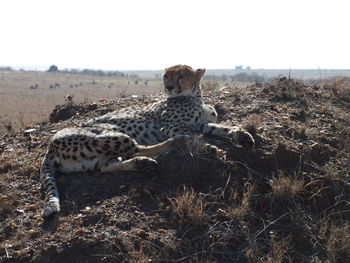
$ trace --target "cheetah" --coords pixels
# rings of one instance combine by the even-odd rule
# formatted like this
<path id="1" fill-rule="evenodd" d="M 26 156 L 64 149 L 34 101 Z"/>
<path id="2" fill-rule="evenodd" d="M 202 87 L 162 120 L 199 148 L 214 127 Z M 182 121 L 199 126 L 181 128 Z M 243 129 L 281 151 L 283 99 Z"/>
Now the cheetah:
<path id="1" fill-rule="evenodd" d="M 200 82 L 205 73 L 205 69 L 199 69 L 195 70 L 186 65 L 177 65 L 165 69 L 163 76 L 164 89 L 167 96 L 167 99 L 146 106 L 140 109 L 133 109 L 129 108 L 122 110 L 118 110 L 88 121 L 83 126 L 92 126 L 100 124 L 112 124 L 113 130 L 127 134 L 137 141 L 136 142 L 142 145 L 153 145 L 164 141 L 177 135 L 192 135 L 196 133 L 230 138 L 234 141 L 246 145 L 250 146 L 254 145 L 254 139 L 248 132 L 239 127 L 229 127 L 217 124 L 217 113 L 211 105 L 204 104 L 202 99 Z"/>
<path id="2" fill-rule="evenodd" d="M 55 174 L 59 172 L 63 173 L 93 171 L 105 173 L 151 169 L 155 169 L 157 163 L 154 158 L 170 149 L 177 140 L 187 140 L 194 134 L 212 135 L 229 138 L 243 145 L 254 146 L 254 139 L 248 132 L 239 127 L 229 127 L 217 124 L 217 114 L 214 107 L 203 103 L 200 84 L 206 69 L 199 69 L 195 70 L 185 65 L 177 65 L 165 69 L 163 76 L 164 89 L 168 99 L 151 104 L 139 109 L 127 108 L 122 110 L 118 110 L 85 122 L 81 127 L 63 129 L 55 134 L 51 141 L 43 161 L 40 174 L 42 185 L 45 195 L 44 208 L 42 214 L 45 219 L 60 211 L 59 196 L 55 180 Z"/>

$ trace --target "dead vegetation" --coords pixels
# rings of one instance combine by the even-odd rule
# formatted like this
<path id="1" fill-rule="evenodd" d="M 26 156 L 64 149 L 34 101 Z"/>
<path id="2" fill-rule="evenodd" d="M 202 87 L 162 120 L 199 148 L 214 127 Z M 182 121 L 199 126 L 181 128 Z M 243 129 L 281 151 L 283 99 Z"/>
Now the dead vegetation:
<path id="1" fill-rule="evenodd" d="M 176 219 L 176 223 L 181 227 L 185 227 L 187 225 L 191 225 L 195 227 L 200 227 L 204 226 L 207 218 L 205 211 L 205 206 L 204 202 L 201 197 L 197 195 L 193 188 L 188 189 L 185 185 L 182 190 L 176 197 L 172 198 L 171 203 L 171 212 L 175 215 Z"/>
<path id="2" fill-rule="evenodd" d="M 350 193 L 350 129 L 350 108 L 347 83 L 342 80 L 307 85 L 302 82 L 284 78 L 270 82 L 241 88 L 227 87 L 221 91 L 216 88 L 204 90 L 204 99 L 218 109 L 221 121 L 227 125 L 242 124 L 253 134 L 257 145 L 253 151 L 216 138 L 204 138 L 225 151 L 217 159 L 211 154 L 203 154 L 190 145 L 182 145 L 158 158 L 159 168 L 157 172 L 149 175 L 134 173 L 106 175 L 94 174 L 81 174 L 61 175 L 58 179 L 62 200 L 62 213 L 50 221 L 44 222 L 40 215 L 43 202 L 40 194 L 39 167 L 50 137 L 59 129 L 78 123 L 88 118 L 131 105 L 141 105 L 154 101 L 149 98 L 122 98 L 97 104 L 82 104 L 75 107 L 59 106 L 56 113 L 62 112 L 57 121 L 33 126 L 34 131 L 21 132 L 6 136 L 0 142 L 0 258 L 2 262 L 271 262 L 350 262 L 350 211 L 349 207 Z"/>

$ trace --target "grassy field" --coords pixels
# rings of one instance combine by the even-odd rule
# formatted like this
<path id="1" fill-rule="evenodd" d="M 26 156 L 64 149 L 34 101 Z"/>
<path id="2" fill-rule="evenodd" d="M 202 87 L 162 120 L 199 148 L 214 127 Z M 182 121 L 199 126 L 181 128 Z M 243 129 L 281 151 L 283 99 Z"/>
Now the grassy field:
<path id="1" fill-rule="evenodd" d="M 49 114 L 56 105 L 64 103 L 66 95 L 73 95 L 76 103 L 97 101 L 101 99 L 112 99 L 118 97 L 123 97 L 135 94 L 140 96 L 145 95 L 149 95 L 162 90 L 161 79 L 154 79 L 123 77 L 112 76 L 108 77 L 57 73 L 39 72 L 15 71 L 2 71 L 0 75 L 0 134 L 4 132 L 5 126 L 11 125 L 13 129 L 17 130 L 35 122 L 47 120 Z"/>

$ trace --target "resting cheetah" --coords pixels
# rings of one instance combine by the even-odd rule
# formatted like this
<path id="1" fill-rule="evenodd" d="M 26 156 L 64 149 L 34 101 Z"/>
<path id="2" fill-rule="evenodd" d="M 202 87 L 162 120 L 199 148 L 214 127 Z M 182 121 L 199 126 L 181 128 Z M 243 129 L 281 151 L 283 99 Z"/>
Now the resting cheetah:
<path id="1" fill-rule="evenodd" d="M 203 104 L 201 93 L 200 83 L 201 79 L 205 72 L 205 69 L 200 69 L 194 70 L 190 67 L 185 65 L 178 65 L 165 69 L 163 76 L 164 88 L 168 98 L 165 100 L 152 104 L 140 109 L 130 109 L 118 110 L 89 121 L 84 126 L 91 126 L 106 123 L 112 125 L 114 130 L 127 134 L 136 140 L 139 144 L 146 145 L 154 145 L 177 135 L 191 135 L 194 133 L 200 133 L 208 135 L 213 135 L 230 138 L 237 142 L 250 145 L 254 144 L 253 137 L 247 132 L 241 128 L 237 127 L 228 127 L 221 125 L 215 123 L 217 119 L 217 114 L 214 108 L 209 105 Z"/>
<path id="2" fill-rule="evenodd" d="M 238 127 L 228 127 L 217 124 L 217 113 L 213 107 L 202 103 L 200 83 L 202 77 L 205 73 L 205 69 L 194 70 L 190 67 L 185 65 L 178 65 L 165 69 L 163 76 L 164 87 L 168 98 L 140 109 L 130 109 L 118 110 L 89 121 L 79 128 L 67 128 L 60 131 L 53 137 L 43 161 L 41 172 L 41 179 L 45 195 L 45 203 L 42 216 L 48 217 L 52 214 L 60 211 L 59 198 L 54 176 L 56 171 L 61 172 L 73 172 L 93 170 L 103 172 L 129 171 L 147 167 L 154 167 L 156 161 L 151 158 L 159 155 L 171 147 L 172 143 L 178 138 L 182 139 L 195 133 L 201 133 L 205 135 L 213 135 L 230 138 L 234 141 L 250 146 L 254 145 L 254 138 L 243 129 Z"/>

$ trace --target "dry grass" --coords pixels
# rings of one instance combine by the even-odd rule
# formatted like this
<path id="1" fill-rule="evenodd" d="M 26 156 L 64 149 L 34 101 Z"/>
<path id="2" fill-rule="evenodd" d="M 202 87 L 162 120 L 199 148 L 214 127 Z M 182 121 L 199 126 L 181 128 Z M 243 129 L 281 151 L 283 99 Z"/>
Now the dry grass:
<path id="1" fill-rule="evenodd" d="M 141 263 L 152 262 L 152 260 L 150 256 L 148 256 L 146 252 L 145 252 L 143 247 L 142 246 L 138 249 L 134 249 L 133 251 L 129 251 L 128 254 L 127 256 L 126 254 L 126 258 L 128 258 L 128 262 L 133 263 Z"/>
<path id="2" fill-rule="evenodd" d="M 283 173 L 276 177 L 272 178 L 269 183 L 270 186 L 272 190 L 272 192 L 275 198 L 282 200 L 288 200 L 292 201 L 302 192 L 304 184 L 304 181 L 295 177 L 284 175 Z"/>
<path id="3" fill-rule="evenodd" d="M 177 222 L 180 227 L 188 224 L 199 228 L 204 226 L 206 221 L 208 217 L 205 211 L 205 205 L 202 198 L 195 192 L 193 188 L 189 188 L 184 186 L 182 190 L 179 192 L 177 196 L 171 199 L 171 210 L 177 218 Z"/>
<path id="4" fill-rule="evenodd" d="M 251 199 L 255 188 L 253 184 L 250 182 L 246 182 L 244 186 L 244 191 L 241 198 L 239 195 L 239 191 L 234 191 L 231 195 L 231 201 L 233 205 L 228 208 L 227 212 L 227 216 L 231 219 L 233 219 L 239 222 L 241 221 L 252 212 L 251 209 Z"/>
<path id="5" fill-rule="evenodd" d="M 344 101 L 350 102 L 350 83 L 349 78 L 343 77 L 339 77 L 330 80 L 324 83 L 325 87 L 326 88 L 330 88 L 333 92 L 336 97 L 341 100 L 346 100 Z"/>
<path id="6" fill-rule="evenodd" d="M 290 247 L 290 242 L 288 238 L 278 239 L 272 231 L 271 236 L 271 250 L 266 259 L 264 262 L 267 263 L 275 263 L 292 262 L 290 258 L 288 261 L 288 257 L 285 255 L 289 253 Z"/>
<path id="7" fill-rule="evenodd" d="M 329 230 L 329 234 L 327 243 L 326 244 L 328 256 L 331 262 L 338 263 L 346 262 L 350 262 L 350 226 L 349 222 L 346 222 L 346 223 L 340 226 L 338 226 L 332 225 Z"/>

